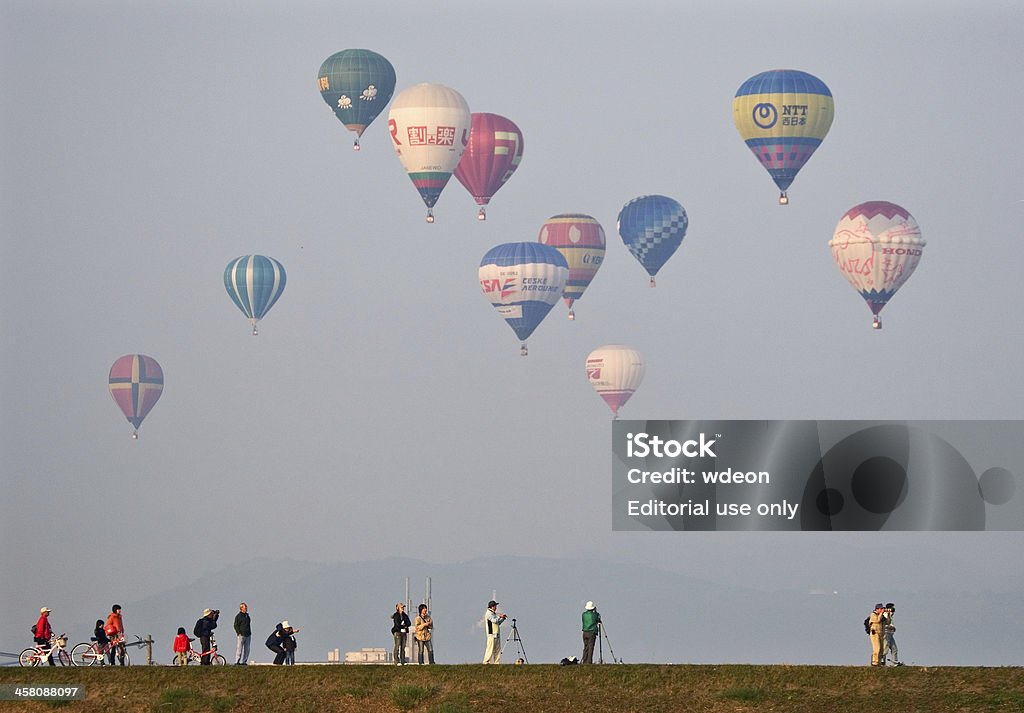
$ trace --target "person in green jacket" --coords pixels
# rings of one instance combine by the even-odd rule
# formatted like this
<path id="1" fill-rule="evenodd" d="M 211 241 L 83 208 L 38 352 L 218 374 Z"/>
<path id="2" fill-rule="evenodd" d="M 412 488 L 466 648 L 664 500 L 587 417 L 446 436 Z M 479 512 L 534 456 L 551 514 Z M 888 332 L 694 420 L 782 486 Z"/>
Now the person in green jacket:
<path id="1" fill-rule="evenodd" d="M 582 620 L 583 652 L 581 664 L 592 664 L 595 643 L 599 635 L 601 618 L 593 601 L 588 601 L 582 614 Z"/>

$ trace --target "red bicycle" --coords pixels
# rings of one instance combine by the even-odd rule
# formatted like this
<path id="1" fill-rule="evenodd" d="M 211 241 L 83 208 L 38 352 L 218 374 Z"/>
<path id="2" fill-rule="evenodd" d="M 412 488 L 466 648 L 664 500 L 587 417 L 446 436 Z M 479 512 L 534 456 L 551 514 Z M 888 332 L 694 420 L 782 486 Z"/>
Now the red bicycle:
<path id="1" fill-rule="evenodd" d="M 115 639 L 109 640 L 107 644 L 101 645 L 97 642 L 83 642 L 76 645 L 71 652 L 71 663 L 76 666 L 82 666 L 103 665 L 107 663 L 110 652 L 120 645 L 122 649 L 115 655 L 119 661 L 123 655 L 123 665 L 130 665 L 130 660 L 127 649 L 123 647 L 124 637 L 122 636 Z"/>

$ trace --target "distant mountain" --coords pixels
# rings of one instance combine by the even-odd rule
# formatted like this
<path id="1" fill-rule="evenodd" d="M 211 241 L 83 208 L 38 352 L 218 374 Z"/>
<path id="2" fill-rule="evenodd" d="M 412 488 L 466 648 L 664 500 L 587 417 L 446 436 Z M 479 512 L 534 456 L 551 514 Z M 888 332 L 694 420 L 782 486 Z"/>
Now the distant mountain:
<path id="1" fill-rule="evenodd" d="M 354 651 L 364 647 L 392 648 L 390 615 L 404 595 L 407 576 L 414 608 L 423 598 L 426 577 L 431 576 L 436 658 L 439 663 L 479 662 L 485 645 L 481 617 L 493 592 L 510 619 L 515 617 L 527 658 L 531 663 L 558 662 L 562 657 L 581 654 L 580 615 L 586 600 L 594 600 L 604 618 L 606 638 L 601 640 L 605 661 L 696 663 L 794 663 L 859 664 L 868 662 L 871 650 L 861 624 L 885 582 L 865 580 L 863 592 L 765 592 L 755 588 L 728 587 L 647 566 L 592 560 L 505 557 L 439 565 L 402 557 L 366 562 L 323 564 L 286 560 L 256 559 L 203 576 L 198 581 L 126 604 L 131 633 L 153 634 L 157 662 L 168 662 L 174 631 L 183 625 L 189 632 L 205 606 L 222 610 L 219 643 L 228 660 L 233 660 L 235 641 L 231 623 L 241 601 L 248 602 L 253 623 L 253 659 L 264 663 L 272 658 L 263 643 L 277 622 L 286 619 L 299 628 L 299 661 L 325 661 L 329 650 Z M 897 640 L 906 661 L 930 665 L 1024 665 L 1024 622 L 1003 615 L 1017 608 L 1024 592 L 964 595 L 890 591 L 884 596 L 897 603 Z M 513 661 L 518 650 L 513 641 L 503 660 Z"/>

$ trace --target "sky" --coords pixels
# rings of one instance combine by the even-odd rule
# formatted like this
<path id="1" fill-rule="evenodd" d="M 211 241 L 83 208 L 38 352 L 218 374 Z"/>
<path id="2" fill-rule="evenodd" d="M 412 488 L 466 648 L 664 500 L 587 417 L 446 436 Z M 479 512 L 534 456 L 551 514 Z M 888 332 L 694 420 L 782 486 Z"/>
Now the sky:
<path id="1" fill-rule="evenodd" d="M 44 604 L 68 620 L 91 622 L 115 601 L 146 596 L 258 556 L 328 563 L 406 556 L 444 564 L 500 556 L 596 557 L 647 564 L 731 585 L 833 589 L 873 560 L 893 590 L 1024 592 L 1020 533 L 746 533 L 612 532 L 610 411 L 587 383 L 583 360 L 601 344 L 626 343 L 645 355 L 646 380 L 620 415 L 634 419 L 1022 419 L 1021 232 L 1024 204 L 1020 143 L 1024 10 L 1018 2 L 702 3 L 411 3 L 107 2 L 5 2 L 0 5 L 0 260 L 2 520 L 0 631 L 20 631 Z M 452 178 L 427 225 L 422 202 L 391 148 L 384 114 L 364 133 L 361 152 L 319 96 L 315 79 L 322 60 L 343 48 L 370 48 L 390 58 L 400 90 L 421 82 L 443 83 L 461 92 L 471 109 L 509 116 L 525 133 L 523 163 L 492 201 L 483 223 L 469 194 Z M 535 239 L 545 219 L 568 211 L 594 215 L 608 234 L 607 259 L 569 321 L 559 304 L 529 340 L 530 356 L 478 291 L 477 268 L 484 253 L 498 243 Z M 824 80 L 835 98 L 835 120 L 822 146 L 792 184 L 787 207 L 732 125 L 731 98 L 746 78 L 773 67 L 802 69 Z M 882 199 L 908 208 L 928 242 L 920 267 L 884 312 L 884 330 L 871 330 L 869 310 L 833 266 L 827 240 L 849 207 Z M 690 230 L 653 288 L 616 233 L 616 214 L 628 200 L 653 192 L 671 196 L 687 208 Z M 286 266 L 288 287 L 255 336 L 222 287 L 224 265 L 248 252 L 270 255 Z M 113 360 L 130 352 L 152 355 L 163 366 L 166 388 L 136 439 L 106 389 Z M 480 582 L 482 600 L 501 583 Z"/>

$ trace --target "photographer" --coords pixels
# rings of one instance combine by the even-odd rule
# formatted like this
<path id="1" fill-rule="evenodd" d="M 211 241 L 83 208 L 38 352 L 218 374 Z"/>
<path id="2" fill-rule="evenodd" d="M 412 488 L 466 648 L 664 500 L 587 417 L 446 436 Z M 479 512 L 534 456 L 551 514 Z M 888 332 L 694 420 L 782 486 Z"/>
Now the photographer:
<path id="1" fill-rule="evenodd" d="M 217 622 L 220 612 L 217 610 L 205 608 L 202 616 L 196 623 L 194 633 L 200 640 L 202 654 L 201 661 L 201 665 L 210 665 L 210 658 L 211 642 L 213 631 L 217 626 Z"/>
<path id="2" fill-rule="evenodd" d="M 496 664 L 500 662 L 501 651 L 500 636 L 500 625 L 504 622 L 507 617 L 505 613 L 499 614 L 495 611 L 499 603 L 493 600 L 490 600 L 484 615 L 485 625 L 487 634 L 485 654 L 484 655 L 483 664 Z"/>

